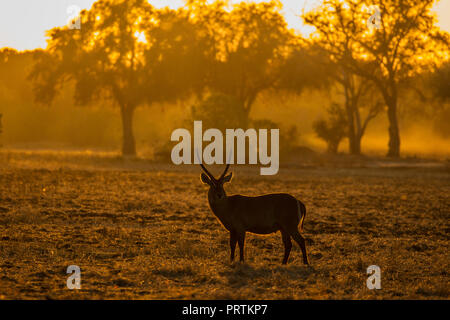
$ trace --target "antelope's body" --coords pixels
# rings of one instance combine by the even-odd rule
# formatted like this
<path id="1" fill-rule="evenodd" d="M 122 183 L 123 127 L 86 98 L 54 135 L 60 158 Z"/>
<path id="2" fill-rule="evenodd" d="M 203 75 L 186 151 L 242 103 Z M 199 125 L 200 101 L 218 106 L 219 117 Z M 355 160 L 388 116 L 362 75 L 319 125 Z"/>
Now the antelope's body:
<path id="1" fill-rule="evenodd" d="M 215 215 L 230 233 L 230 245 L 231 251 L 230 260 L 233 261 L 235 252 L 236 243 L 239 243 L 240 253 L 240 261 L 244 261 L 244 250 L 245 236 L 246 232 L 258 234 L 268 234 L 279 231 L 281 232 L 285 250 L 284 257 L 282 263 L 286 265 L 292 246 L 291 237 L 298 243 L 302 251 L 304 264 L 308 264 L 305 241 L 298 229 L 299 223 L 302 230 L 306 212 L 304 204 L 291 195 L 283 193 L 269 194 L 253 197 L 239 195 L 227 196 L 223 188 L 223 184 L 231 180 L 232 174 L 225 176 L 229 166 L 227 166 L 224 172 L 219 179 L 215 179 L 213 175 L 209 173 L 203 165 L 201 165 L 206 174 L 202 173 L 201 180 L 210 186 L 208 194 L 208 201 L 211 209 Z"/>
<path id="2" fill-rule="evenodd" d="M 210 207 L 213 212 L 229 232 L 237 228 L 256 234 L 268 234 L 282 230 L 282 226 L 293 225 L 297 226 L 304 217 L 303 204 L 292 196 L 288 194 L 281 193 L 277 194 L 270 194 L 254 197 L 239 195 L 229 196 L 222 200 L 215 200 L 210 191 L 208 197 Z M 265 210 L 260 210 L 262 205 Z"/>

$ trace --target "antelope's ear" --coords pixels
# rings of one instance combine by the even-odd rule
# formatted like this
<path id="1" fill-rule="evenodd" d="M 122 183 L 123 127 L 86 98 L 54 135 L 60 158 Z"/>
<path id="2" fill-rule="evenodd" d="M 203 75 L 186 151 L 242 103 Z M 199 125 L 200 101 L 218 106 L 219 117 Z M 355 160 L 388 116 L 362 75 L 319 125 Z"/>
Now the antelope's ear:
<path id="1" fill-rule="evenodd" d="M 230 182 L 232 179 L 232 175 L 234 174 L 230 173 L 229 175 L 225 176 L 222 180 L 223 183 Z"/>
<path id="2" fill-rule="evenodd" d="M 211 185 L 211 181 L 209 177 L 204 173 L 201 173 L 201 181 L 205 184 Z"/>

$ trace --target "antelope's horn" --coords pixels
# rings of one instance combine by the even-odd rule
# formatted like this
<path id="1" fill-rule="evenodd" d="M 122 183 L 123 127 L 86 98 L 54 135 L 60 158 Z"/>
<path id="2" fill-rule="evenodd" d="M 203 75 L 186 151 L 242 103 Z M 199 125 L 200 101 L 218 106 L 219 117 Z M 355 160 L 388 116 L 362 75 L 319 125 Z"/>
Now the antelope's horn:
<path id="1" fill-rule="evenodd" d="M 224 171 L 218 180 L 221 180 L 226 174 L 230 166 L 230 162 L 232 155 L 232 149 L 230 149 L 228 159 L 226 163 L 227 163 L 227 165 Z"/>
<path id="2" fill-rule="evenodd" d="M 214 176 L 210 173 L 202 163 L 202 162 L 198 153 L 198 149 L 195 149 L 197 158 L 200 165 L 203 170 L 213 181 L 217 181 Z"/>

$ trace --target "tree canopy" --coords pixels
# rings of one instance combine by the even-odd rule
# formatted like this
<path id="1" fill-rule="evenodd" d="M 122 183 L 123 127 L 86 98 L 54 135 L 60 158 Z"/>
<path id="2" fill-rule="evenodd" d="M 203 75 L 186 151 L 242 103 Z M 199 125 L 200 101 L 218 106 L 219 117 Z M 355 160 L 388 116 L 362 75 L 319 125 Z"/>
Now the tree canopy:
<path id="1" fill-rule="evenodd" d="M 144 0 L 119 1 L 115 0 L 101 0 L 96 2 L 89 11 L 82 11 L 80 17 L 82 25 L 80 30 L 74 30 L 67 27 L 55 28 L 47 32 L 50 38 L 46 52 L 41 55 L 31 75 L 35 85 L 36 100 L 49 104 L 65 83 L 73 82 L 75 86 L 75 101 L 82 106 L 103 99 L 109 99 L 120 107 L 123 125 L 123 154 L 136 155 L 132 123 L 133 112 L 137 106 L 160 101 L 171 101 L 179 98 L 198 87 L 202 78 L 199 72 L 201 63 L 196 61 L 201 55 L 202 48 L 196 45 L 196 27 L 191 21 L 187 12 L 182 10 L 156 9 Z"/>

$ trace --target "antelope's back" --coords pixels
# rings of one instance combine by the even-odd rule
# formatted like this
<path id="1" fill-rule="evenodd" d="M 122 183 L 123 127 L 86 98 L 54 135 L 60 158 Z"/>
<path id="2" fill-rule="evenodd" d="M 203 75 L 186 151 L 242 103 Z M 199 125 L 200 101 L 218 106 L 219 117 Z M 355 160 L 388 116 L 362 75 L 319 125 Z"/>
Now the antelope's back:
<path id="1" fill-rule="evenodd" d="M 251 232 L 264 234 L 274 232 L 285 226 L 294 224 L 298 226 L 299 220 L 297 199 L 289 194 L 283 193 L 278 193 L 274 194 L 268 194 L 255 197 L 236 195 L 229 197 L 233 219 L 241 222 L 244 228 Z"/>

